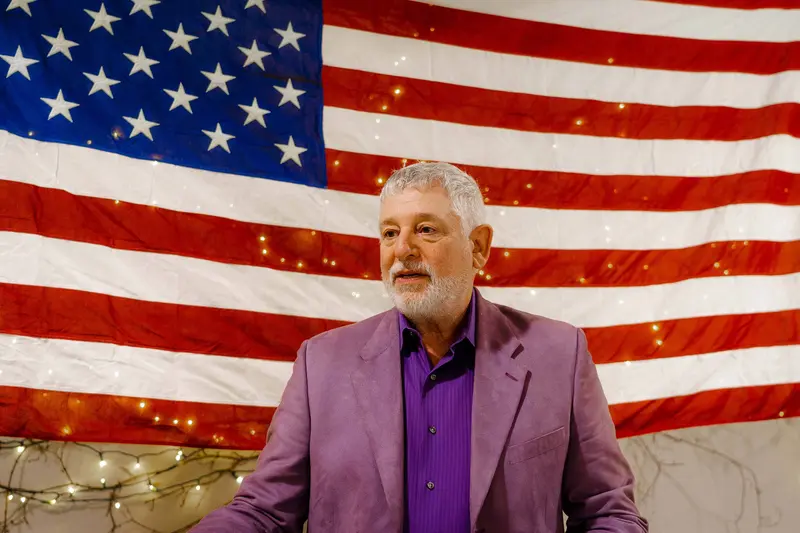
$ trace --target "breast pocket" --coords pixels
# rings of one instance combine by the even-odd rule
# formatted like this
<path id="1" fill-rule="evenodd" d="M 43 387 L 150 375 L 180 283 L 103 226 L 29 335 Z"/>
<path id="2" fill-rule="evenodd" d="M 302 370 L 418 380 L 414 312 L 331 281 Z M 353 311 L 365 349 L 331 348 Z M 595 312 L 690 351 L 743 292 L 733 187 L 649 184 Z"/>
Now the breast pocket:
<path id="1" fill-rule="evenodd" d="M 561 446 L 566 443 L 566 428 L 563 426 L 558 429 L 516 445 L 509 446 L 506 452 L 506 460 L 508 464 L 515 464 L 536 457 Z"/>

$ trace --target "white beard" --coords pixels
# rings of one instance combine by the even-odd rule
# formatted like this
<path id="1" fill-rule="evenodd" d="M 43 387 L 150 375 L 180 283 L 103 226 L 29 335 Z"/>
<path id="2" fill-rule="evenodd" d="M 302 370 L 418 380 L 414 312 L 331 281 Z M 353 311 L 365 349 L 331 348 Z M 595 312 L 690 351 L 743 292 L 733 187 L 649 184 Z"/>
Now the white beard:
<path id="1" fill-rule="evenodd" d="M 471 289 L 474 273 L 466 272 L 460 275 L 441 277 L 434 275 L 428 266 L 418 261 L 402 263 L 396 262 L 391 268 L 388 277 L 383 280 L 387 291 L 397 309 L 410 320 L 415 321 L 436 319 L 449 312 L 454 308 L 465 292 Z M 404 269 L 426 273 L 429 277 L 429 281 L 423 290 L 412 286 L 397 286 L 393 283 L 396 273 Z"/>

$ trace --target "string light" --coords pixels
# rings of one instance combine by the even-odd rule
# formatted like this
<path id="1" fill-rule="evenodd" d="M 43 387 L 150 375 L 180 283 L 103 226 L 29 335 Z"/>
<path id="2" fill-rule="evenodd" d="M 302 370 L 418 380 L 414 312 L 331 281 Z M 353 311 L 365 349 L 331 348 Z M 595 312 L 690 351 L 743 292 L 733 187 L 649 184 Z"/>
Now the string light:
<path id="1" fill-rule="evenodd" d="M 337 166 L 341 163 L 337 160 L 335 160 L 334 163 L 335 166 Z"/>
<path id="2" fill-rule="evenodd" d="M 491 279 L 491 275 L 486 274 L 488 275 L 485 276 L 486 280 L 490 280 Z"/>
<path id="3" fill-rule="evenodd" d="M 529 183 L 525 186 L 529 189 L 533 188 L 532 187 L 532 184 Z"/>
<path id="4" fill-rule="evenodd" d="M 332 265 L 330 266 L 336 266 L 336 261 L 334 260 L 332 260 L 330 264 Z"/>
<path id="5" fill-rule="evenodd" d="M 55 505 L 57 502 L 57 500 L 55 499 L 51 499 L 49 503 L 52 505 Z"/>
<path id="6" fill-rule="evenodd" d="M 114 506 L 116 509 L 120 509 L 121 505 L 120 502 L 115 502 Z"/>
<path id="7" fill-rule="evenodd" d="M 29 131 L 28 134 L 29 136 L 33 136 L 34 134 L 34 132 L 33 131 Z"/>
<path id="8" fill-rule="evenodd" d="M 585 284 L 586 283 L 586 279 L 584 277 L 582 277 L 578 279 L 581 284 Z"/>
<path id="9" fill-rule="evenodd" d="M 179 422 L 179 420 L 178 419 L 174 419 L 173 421 L 173 425 L 177 425 Z"/>
<path id="10" fill-rule="evenodd" d="M 383 105 L 381 109 L 384 111 L 385 111 L 389 108 L 388 107 L 387 105 Z"/>
<path id="11" fill-rule="evenodd" d="M 607 267 L 610 269 L 613 269 L 613 265 L 612 263 L 608 263 Z"/>
<path id="12" fill-rule="evenodd" d="M 141 407 L 139 408 L 143 408 L 147 405 L 146 404 L 143 400 L 142 402 L 140 402 L 139 406 Z"/>
<path id="13" fill-rule="evenodd" d="M 99 462 L 99 466 L 102 468 L 106 466 L 107 464 L 107 462 L 103 459 L 101 458 Z"/>
<path id="14" fill-rule="evenodd" d="M 68 489 L 69 494 L 74 494 L 75 492 L 75 488 L 73 486 L 69 486 Z"/>
<path id="15" fill-rule="evenodd" d="M 195 486 L 195 490 L 198 491 L 202 490 L 201 489 L 201 487 L 199 484 Z"/>
<path id="16" fill-rule="evenodd" d="M 8 497 L 8 499 L 9 501 L 14 499 L 14 498 L 13 494 L 9 494 Z"/>
<path id="17" fill-rule="evenodd" d="M 159 422 L 160 421 L 160 417 L 159 416 L 155 416 L 154 419 L 155 422 Z"/>
<path id="18" fill-rule="evenodd" d="M 652 330 L 655 331 L 659 331 L 660 327 L 657 324 L 653 324 L 652 326 Z"/>
<path id="19" fill-rule="evenodd" d="M 625 108 L 625 104 L 624 103 L 620 103 L 619 106 L 620 109 L 624 109 Z"/>
<path id="20" fill-rule="evenodd" d="M 260 242 L 265 242 L 266 241 L 266 237 L 264 235 L 260 236 Z"/>
<path id="21" fill-rule="evenodd" d="M 609 57 L 607 61 L 609 64 L 613 64 L 614 62 L 614 58 L 612 57 L 610 59 Z"/>
<path id="22" fill-rule="evenodd" d="M 579 119 L 577 120 L 576 121 L 576 125 L 581 126 L 583 124 L 583 120 Z"/>
<path id="23" fill-rule="evenodd" d="M 509 257 L 510 256 L 510 252 L 509 251 L 505 251 L 504 254 L 505 257 Z"/>
<path id="24" fill-rule="evenodd" d="M 134 469 L 140 469 L 141 467 L 141 465 L 139 461 L 137 459 L 137 461 L 134 466 Z"/>
<path id="25" fill-rule="evenodd" d="M 25 451 L 25 447 L 21 445 L 16 448 L 17 453 L 23 453 Z"/>
<path id="26" fill-rule="evenodd" d="M 115 204 L 119 205 L 118 204 L 121 202 L 119 200 L 115 200 Z"/>
<path id="27" fill-rule="evenodd" d="M 92 145 L 92 140 L 87 140 L 87 145 Z"/>
<path id="28" fill-rule="evenodd" d="M 655 341 L 658 346 L 662 346 L 663 344 L 663 340 L 659 339 Z"/>
<path id="29" fill-rule="evenodd" d="M 715 262 L 714 265 L 715 268 L 720 268 L 720 264 L 719 262 Z"/>
<path id="30" fill-rule="evenodd" d="M 193 426 L 193 420 L 191 419 L 190 418 L 187 422 L 187 424 L 191 426 L 192 424 Z"/>
<path id="31" fill-rule="evenodd" d="M 778 414 L 779 417 L 783 418 L 785 415 L 784 411 L 780 411 Z"/>
<path id="32" fill-rule="evenodd" d="M 243 481 L 243 476 L 238 476 L 236 479 L 237 484 L 241 484 Z"/>
<path id="33" fill-rule="evenodd" d="M 106 483 L 106 478 L 101 478 L 100 481 L 102 485 L 105 485 Z"/>
<path id="34" fill-rule="evenodd" d="M 400 88 L 396 88 L 394 91 L 394 94 L 397 95 L 401 94 L 401 90 Z"/>
<path id="35" fill-rule="evenodd" d="M 27 501 L 27 498 L 23 496 L 21 498 L 20 496 L 20 500 L 23 504 L 24 503 Z"/>

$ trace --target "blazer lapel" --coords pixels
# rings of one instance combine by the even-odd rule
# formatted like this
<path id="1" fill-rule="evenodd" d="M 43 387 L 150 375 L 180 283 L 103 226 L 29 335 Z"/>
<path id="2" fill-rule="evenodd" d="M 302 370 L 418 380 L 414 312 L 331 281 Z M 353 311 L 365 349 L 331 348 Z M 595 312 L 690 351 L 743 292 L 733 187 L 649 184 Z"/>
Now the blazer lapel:
<path id="1" fill-rule="evenodd" d="M 393 527 L 391 533 L 399 533 L 402 529 L 404 493 L 404 469 L 405 463 L 402 373 L 401 368 L 399 329 L 396 313 L 392 311 L 385 314 L 374 334 L 361 351 L 361 361 L 350 376 L 369 438 L 385 494 Z"/>
<path id="2" fill-rule="evenodd" d="M 471 463 L 470 470 L 470 508 L 471 530 L 475 528 L 480 510 L 485 500 L 518 409 L 527 378 L 527 369 L 518 364 L 514 358 L 522 349 L 522 345 L 497 307 L 478 296 L 477 339 L 472 417 Z"/>

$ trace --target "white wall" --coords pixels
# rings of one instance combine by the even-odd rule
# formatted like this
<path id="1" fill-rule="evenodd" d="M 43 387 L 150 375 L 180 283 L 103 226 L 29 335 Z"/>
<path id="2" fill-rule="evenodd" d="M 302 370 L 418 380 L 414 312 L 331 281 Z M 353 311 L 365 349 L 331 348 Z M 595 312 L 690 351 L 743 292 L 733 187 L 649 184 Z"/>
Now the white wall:
<path id="1" fill-rule="evenodd" d="M 793 419 L 692 429 L 627 439 L 621 443 L 638 476 L 639 503 L 654 533 L 797 533 L 800 522 L 800 419 Z M 190 489 L 181 508 L 181 497 L 174 497 L 156 503 L 151 511 L 150 504 L 125 502 L 120 510 L 94 505 L 76 508 L 59 503 L 54 506 L 32 505 L 28 516 L 29 524 L 11 528 L 10 533 L 111 532 L 110 514 L 117 517 L 118 524 L 130 516 L 159 532 L 171 532 L 228 500 L 237 488 L 234 477 L 226 475 L 220 481 L 199 491 Z M 63 460 L 69 471 L 79 473 L 74 481 L 99 480 L 99 476 L 106 476 L 110 484 L 134 464 L 134 460 L 117 456 L 107 456 L 108 466 L 100 469 L 95 453 L 68 446 Z M 29 463 L 23 475 L 27 485 L 44 487 L 66 482 L 58 460 L 52 458 Z M 190 482 L 208 468 L 183 467 L 166 475 L 163 484 L 169 479 L 185 479 Z M 15 450 L 4 450 L 0 456 L 0 483 L 6 484 L 10 468 L 17 456 Z M 176 463 L 173 447 L 160 457 L 143 461 L 144 466 L 168 466 Z M 113 446 L 137 454 L 162 450 L 164 448 L 135 446 Z M 138 533 L 146 530 L 131 522 L 116 530 L 120 533 Z M 10 502 L 2 500 L 11 511 L 19 507 L 19 498 Z"/>

